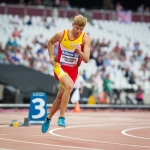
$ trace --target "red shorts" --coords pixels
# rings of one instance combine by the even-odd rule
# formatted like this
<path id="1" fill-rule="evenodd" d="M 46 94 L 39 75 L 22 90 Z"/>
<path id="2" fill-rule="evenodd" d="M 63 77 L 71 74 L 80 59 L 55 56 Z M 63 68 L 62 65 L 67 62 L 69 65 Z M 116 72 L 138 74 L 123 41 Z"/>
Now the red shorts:
<path id="1" fill-rule="evenodd" d="M 63 71 L 67 73 L 73 81 L 75 83 L 78 76 L 78 68 L 75 68 L 66 66 L 62 66 L 60 67 L 64 70 Z M 57 75 L 54 71 L 54 75 L 56 79 L 60 82 L 58 77 L 57 76 Z"/>

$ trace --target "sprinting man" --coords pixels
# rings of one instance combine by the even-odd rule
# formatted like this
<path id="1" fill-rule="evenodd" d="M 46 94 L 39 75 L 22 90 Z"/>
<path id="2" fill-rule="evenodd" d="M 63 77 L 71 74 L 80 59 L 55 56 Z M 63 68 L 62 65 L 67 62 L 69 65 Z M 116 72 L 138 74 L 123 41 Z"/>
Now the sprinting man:
<path id="1" fill-rule="evenodd" d="M 60 82 L 60 88 L 58 92 L 55 100 L 53 103 L 52 107 L 47 115 L 44 122 L 42 126 L 42 131 L 44 134 L 48 130 L 50 125 L 51 119 L 57 110 L 60 108 L 60 114 L 58 120 L 58 126 L 64 127 L 66 126 L 65 119 L 65 113 L 70 97 L 70 95 L 73 89 L 75 81 L 76 81 L 78 74 L 78 68 L 83 60 L 86 64 L 87 63 L 89 62 L 90 50 L 90 37 L 82 31 L 86 27 L 87 19 L 81 15 L 77 15 L 74 19 L 72 24 L 72 28 L 71 30 L 67 29 L 61 32 L 56 33 L 54 36 L 52 36 L 48 43 L 48 49 L 50 57 L 50 62 L 54 67 L 54 75 L 56 79 Z M 59 41 L 58 51 L 57 62 L 55 61 L 54 50 L 54 44 Z"/>

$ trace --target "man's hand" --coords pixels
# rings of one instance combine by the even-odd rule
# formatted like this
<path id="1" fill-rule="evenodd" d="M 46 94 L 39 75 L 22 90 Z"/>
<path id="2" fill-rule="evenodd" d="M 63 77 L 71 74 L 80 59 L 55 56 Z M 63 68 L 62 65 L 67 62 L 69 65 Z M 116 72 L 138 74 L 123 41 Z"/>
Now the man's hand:
<path id="1" fill-rule="evenodd" d="M 75 53 L 76 51 L 79 55 L 81 52 L 81 45 L 80 44 L 76 44 L 75 47 Z"/>
<path id="2" fill-rule="evenodd" d="M 55 67 L 56 62 L 55 61 L 55 57 L 57 56 L 51 56 L 50 59 L 50 63 Z"/>

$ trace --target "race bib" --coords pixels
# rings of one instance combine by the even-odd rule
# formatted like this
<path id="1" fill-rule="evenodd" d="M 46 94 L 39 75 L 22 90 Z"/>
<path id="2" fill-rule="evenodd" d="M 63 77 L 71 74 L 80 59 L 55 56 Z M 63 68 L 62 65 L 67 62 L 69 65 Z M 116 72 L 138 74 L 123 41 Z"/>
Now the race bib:
<path id="1" fill-rule="evenodd" d="M 79 54 L 78 54 L 74 52 L 70 52 L 62 50 L 62 54 L 60 59 L 60 63 L 63 65 L 70 66 L 71 67 L 75 67 L 77 64 L 79 58 Z"/>

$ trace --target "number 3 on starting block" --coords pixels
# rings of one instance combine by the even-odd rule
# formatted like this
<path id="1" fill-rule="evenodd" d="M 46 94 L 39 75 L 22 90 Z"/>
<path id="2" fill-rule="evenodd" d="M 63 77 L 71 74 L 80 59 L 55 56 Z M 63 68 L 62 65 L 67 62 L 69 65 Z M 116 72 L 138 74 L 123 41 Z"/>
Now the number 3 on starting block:
<path id="1" fill-rule="evenodd" d="M 47 108 L 46 106 L 47 102 L 46 98 L 46 94 L 44 93 L 33 92 L 31 95 L 30 101 L 30 105 L 29 114 L 30 124 L 42 124 L 44 121 L 47 114 Z"/>

